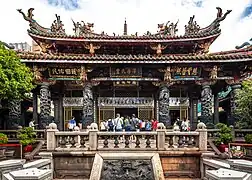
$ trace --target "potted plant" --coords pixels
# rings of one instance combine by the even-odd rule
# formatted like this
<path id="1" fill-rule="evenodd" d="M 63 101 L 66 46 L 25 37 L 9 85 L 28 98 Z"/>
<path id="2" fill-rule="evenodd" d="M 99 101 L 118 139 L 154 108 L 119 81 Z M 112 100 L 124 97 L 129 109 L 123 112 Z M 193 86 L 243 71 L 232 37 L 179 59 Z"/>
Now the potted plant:
<path id="1" fill-rule="evenodd" d="M 18 132 L 18 136 L 17 136 L 21 145 L 22 144 L 23 148 L 24 146 L 24 151 L 25 153 L 30 152 L 33 150 L 32 144 L 33 145 L 35 141 L 36 133 L 35 133 L 33 128 L 31 127 L 25 127 L 21 129 Z"/>
<path id="2" fill-rule="evenodd" d="M 219 133 L 219 137 L 218 138 L 215 142 L 215 143 L 218 147 L 218 148 L 222 154 L 223 153 L 224 153 L 226 149 L 227 147 L 228 149 L 228 143 L 232 142 L 233 138 L 232 134 L 231 133 L 231 128 L 227 126 L 228 125 L 221 123 L 219 123 L 215 126 L 219 129 L 220 129 Z"/>
<path id="3" fill-rule="evenodd" d="M 5 145 L 8 143 L 8 138 L 6 134 L 0 133 L 0 158 L 1 158 L 5 157 L 5 153 L 6 149 Z"/>

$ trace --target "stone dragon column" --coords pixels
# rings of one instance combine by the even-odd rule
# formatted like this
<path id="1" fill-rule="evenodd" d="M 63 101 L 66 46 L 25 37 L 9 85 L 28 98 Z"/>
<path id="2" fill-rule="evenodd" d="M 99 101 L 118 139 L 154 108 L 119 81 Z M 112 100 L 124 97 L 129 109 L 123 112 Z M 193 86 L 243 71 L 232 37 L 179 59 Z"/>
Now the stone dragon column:
<path id="1" fill-rule="evenodd" d="M 212 91 L 210 85 L 211 84 L 202 84 L 201 99 L 201 113 L 202 121 L 206 124 L 213 123 L 212 112 L 213 102 L 213 98 Z"/>
<path id="2" fill-rule="evenodd" d="M 159 97 L 158 101 L 159 99 L 159 105 L 158 103 L 159 109 L 158 114 L 159 118 L 159 122 L 164 124 L 165 126 L 169 126 L 171 125 L 169 113 L 169 99 L 170 95 L 169 86 L 167 85 L 161 85 L 160 88 Z"/>
<path id="3" fill-rule="evenodd" d="M 24 122 L 21 122 L 21 100 L 15 99 L 11 100 L 8 101 L 9 111 L 9 119 L 10 119 L 7 123 L 8 129 L 17 128 L 17 126 L 21 125 L 21 126 L 24 124 L 20 124 Z"/>
<path id="4" fill-rule="evenodd" d="M 237 102 L 236 104 L 237 98 L 237 94 L 240 89 L 241 89 L 241 85 L 239 80 L 228 80 L 225 82 L 231 86 L 230 99 L 230 115 L 229 124 L 232 125 L 234 124 L 236 119 L 235 110 L 237 106 Z"/>
<path id="5" fill-rule="evenodd" d="M 92 89 L 92 84 L 87 82 L 87 83 L 84 84 L 83 93 L 83 111 L 82 122 L 83 128 L 85 128 L 89 125 L 94 121 L 94 99 Z"/>
<path id="6" fill-rule="evenodd" d="M 51 113 L 51 94 L 49 88 L 49 83 L 44 82 L 44 83 L 41 84 L 40 93 L 40 124 L 41 128 L 44 128 L 51 123 L 49 118 Z"/>

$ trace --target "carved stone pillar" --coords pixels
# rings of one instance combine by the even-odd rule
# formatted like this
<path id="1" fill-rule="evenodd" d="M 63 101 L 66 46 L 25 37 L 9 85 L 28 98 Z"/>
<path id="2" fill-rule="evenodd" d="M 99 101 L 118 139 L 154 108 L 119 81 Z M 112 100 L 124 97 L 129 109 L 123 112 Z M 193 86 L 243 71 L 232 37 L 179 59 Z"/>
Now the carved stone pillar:
<path id="1" fill-rule="evenodd" d="M 84 84 L 83 95 L 83 109 L 82 124 L 83 128 L 85 128 L 89 125 L 94 121 L 94 99 L 92 89 L 92 84 L 90 83 L 86 83 Z"/>
<path id="2" fill-rule="evenodd" d="M 213 102 L 212 101 L 213 99 L 212 92 L 211 88 L 209 84 L 202 84 L 201 101 L 201 114 L 202 120 L 201 118 L 202 122 L 203 122 L 207 125 L 208 124 L 213 124 L 212 111 L 212 106 Z"/>
<path id="3" fill-rule="evenodd" d="M 9 108 L 9 121 L 7 123 L 8 129 L 13 129 L 14 127 L 14 129 L 18 127 L 20 124 L 22 127 L 23 123 L 22 121 L 21 123 L 21 100 L 13 99 L 14 100 L 9 100 L 8 104 Z"/>
<path id="4" fill-rule="evenodd" d="M 44 83 L 41 85 L 40 92 L 40 127 L 43 128 L 44 128 L 51 123 L 49 118 L 51 113 L 51 94 L 49 88 L 49 83 Z"/>
<path id="5" fill-rule="evenodd" d="M 38 124 L 38 98 L 37 100 L 38 96 L 37 98 L 37 92 L 33 92 L 33 120 L 35 120 L 35 124 Z"/>
<path id="6" fill-rule="evenodd" d="M 237 93 L 239 90 L 240 88 L 241 90 L 241 84 L 231 84 L 231 87 L 232 89 L 230 93 L 230 114 L 231 116 L 229 122 L 230 120 L 229 124 L 232 125 L 233 125 L 236 119 L 235 112 L 235 110 L 237 106 L 236 101 Z"/>
<path id="7" fill-rule="evenodd" d="M 163 123 L 166 126 L 170 126 L 171 124 L 169 112 L 169 100 L 170 94 L 169 89 L 167 85 L 163 85 L 160 87 L 159 98 L 159 105 L 158 103 L 159 110 L 158 112 L 159 122 Z"/>
<path id="8" fill-rule="evenodd" d="M 220 123 L 219 122 L 219 99 L 218 94 L 215 94 L 214 97 L 214 124 Z"/>

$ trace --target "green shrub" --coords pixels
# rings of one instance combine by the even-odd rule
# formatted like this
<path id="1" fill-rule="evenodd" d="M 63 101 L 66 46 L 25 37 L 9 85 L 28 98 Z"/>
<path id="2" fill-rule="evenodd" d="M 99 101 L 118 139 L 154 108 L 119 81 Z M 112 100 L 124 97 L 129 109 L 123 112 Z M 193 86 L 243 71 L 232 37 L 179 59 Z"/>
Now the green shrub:
<path id="1" fill-rule="evenodd" d="M 35 141 L 36 133 L 35 133 L 33 128 L 31 127 L 26 127 L 24 128 L 19 130 L 18 133 L 18 138 L 20 142 L 20 144 L 22 144 L 24 146 L 30 145 L 34 143 Z"/>
<path id="2" fill-rule="evenodd" d="M 216 126 L 219 130 L 220 128 L 219 137 L 215 142 L 216 145 L 220 145 L 222 143 L 227 144 L 231 142 L 232 142 L 233 138 L 232 134 L 231 133 L 232 129 L 225 124 L 222 123 L 218 123 Z"/>
<path id="3" fill-rule="evenodd" d="M 252 134 L 247 134 L 245 137 L 245 142 L 251 144 L 252 144 Z"/>
<path id="4" fill-rule="evenodd" d="M 0 144 L 7 144 L 8 142 L 8 138 L 6 134 L 0 133 Z"/>

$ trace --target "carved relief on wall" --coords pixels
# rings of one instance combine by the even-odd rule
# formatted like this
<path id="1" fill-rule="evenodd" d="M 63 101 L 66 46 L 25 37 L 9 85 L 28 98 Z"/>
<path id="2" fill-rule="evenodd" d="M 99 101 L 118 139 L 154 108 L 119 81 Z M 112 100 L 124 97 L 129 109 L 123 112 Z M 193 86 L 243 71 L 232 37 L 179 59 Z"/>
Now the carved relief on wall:
<path id="1" fill-rule="evenodd" d="M 134 68 L 136 67 L 126 67 L 124 68 L 111 68 L 110 71 L 110 77 L 142 77 L 142 68 L 138 67 Z"/>
<path id="2" fill-rule="evenodd" d="M 215 80 L 217 79 L 218 75 L 218 67 L 215 65 L 212 69 L 209 74 L 210 78 L 210 79 Z"/>
<path id="3" fill-rule="evenodd" d="M 133 180 L 137 179 L 146 180 L 154 180 L 154 176 L 152 168 L 152 165 L 150 160 L 104 160 L 101 178 L 101 180 L 110 180 L 114 179 L 127 180 Z"/>

